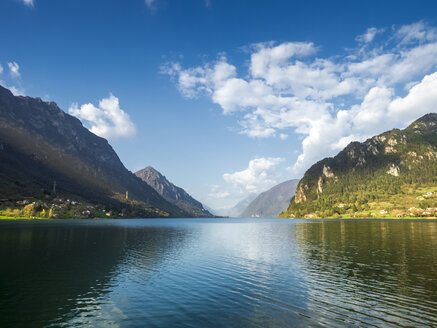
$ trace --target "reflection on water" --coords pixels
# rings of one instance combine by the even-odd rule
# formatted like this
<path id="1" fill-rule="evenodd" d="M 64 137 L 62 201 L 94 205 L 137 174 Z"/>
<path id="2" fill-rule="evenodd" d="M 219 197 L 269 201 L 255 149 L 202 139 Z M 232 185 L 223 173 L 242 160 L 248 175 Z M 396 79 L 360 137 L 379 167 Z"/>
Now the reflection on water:
<path id="1" fill-rule="evenodd" d="M 89 221 L 0 222 L 0 327 L 90 326 L 153 327 L 277 327 L 300 326 L 437 326 L 437 221 L 319 221 L 273 220 L 95 220 Z"/>
<path id="2" fill-rule="evenodd" d="M 435 326 L 437 322 L 437 222 L 391 221 L 363 221 L 359 222 L 337 221 L 323 221 L 316 224 L 297 224 L 297 241 L 300 253 L 304 261 L 306 280 L 312 285 L 309 304 L 323 312 L 323 317 L 341 319 L 346 322 L 391 326 L 401 325 L 418 326 L 426 325 Z"/>
<path id="3" fill-rule="evenodd" d="M 183 231 L 172 229 L 162 229 L 158 227 L 149 227 L 145 229 L 138 229 L 108 221 L 71 221 L 33 222 L 21 222 L 5 223 L 0 225 L 0 258 L 1 262 L 0 279 L 0 327 L 15 327 L 19 326 L 34 327 L 50 325 L 59 326 L 59 324 L 74 320 L 79 316 L 92 316 L 101 310 L 102 303 L 116 286 L 116 276 L 123 276 L 126 265 L 122 266 L 133 257 L 129 255 L 138 251 L 136 265 L 146 269 L 156 267 L 165 257 L 165 253 L 172 250 L 183 237 Z"/>

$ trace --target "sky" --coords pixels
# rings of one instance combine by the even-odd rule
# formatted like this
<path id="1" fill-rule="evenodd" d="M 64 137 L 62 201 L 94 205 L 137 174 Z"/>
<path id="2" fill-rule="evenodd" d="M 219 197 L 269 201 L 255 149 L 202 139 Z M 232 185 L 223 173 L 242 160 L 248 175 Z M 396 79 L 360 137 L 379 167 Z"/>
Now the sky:
<path id="1" fill-rule="evenodd" d="M 133 172 L 150 165 L 201 202 L 215 209 L 231 207 L 250 194 L 259 193 L 285 180 L 301 177 L 312 164 L 325 157 L 335 155 L 351 141 L 360 141 L 393 128 L 403 128 L 423 114 L 437 110 L 437 1 L 320 1 L 136 0 L 1 0 L 0 5 L 0 83 L 18 95 L 26 95 L 56 102 L 64 111 L 79 118 L 90 131 L 107 139 L 127 168 Z"/>

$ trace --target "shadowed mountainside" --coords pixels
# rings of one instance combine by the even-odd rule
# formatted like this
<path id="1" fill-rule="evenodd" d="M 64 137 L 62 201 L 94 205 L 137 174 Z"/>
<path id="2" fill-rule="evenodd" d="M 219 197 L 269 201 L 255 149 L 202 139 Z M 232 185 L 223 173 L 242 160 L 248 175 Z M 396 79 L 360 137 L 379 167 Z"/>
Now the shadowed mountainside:
<path id="1" fill-rule="evenodd" d="M 126 169 L 112 148 L 106 140 L 93 134 L 76 118 L 65 113 L 53 102 L 45 102 L 38 98 L 15 96 L 8 90 L 0 86 L 0 197 L 12 201 L 26 197 L 41 199 L 58 196 L 73 197 L 97 204 L 102 204 L 110 208 L 127 210 L 128 215 L 143 217 L 172 216 L 188 216 L 185 212 L 162 198 L 157 192 Z M 53 191 L 54 180 L 56 183 L 56 196 Z M 127 190 L 129 194 L 129 200 L 124 196 Z"/>
<path id="2" fill-rule="evenodd" d="M 150 166 L 136 172 L 135 175 L 148 184 L 165 199 L 182 209 L 193 217 L 215 217 L 210 212 L 205 209 L 201 203 L 193 198 L 183 189 L 174 185 L 174 184 L 168 181 L 166 177 L 152 167 Z"/>

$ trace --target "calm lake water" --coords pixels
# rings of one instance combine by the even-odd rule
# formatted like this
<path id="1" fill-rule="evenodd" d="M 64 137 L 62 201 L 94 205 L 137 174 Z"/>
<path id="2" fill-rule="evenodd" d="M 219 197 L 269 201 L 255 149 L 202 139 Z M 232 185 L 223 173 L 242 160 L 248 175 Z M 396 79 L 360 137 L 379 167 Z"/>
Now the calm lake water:
<path id="1" fill-rule="evenodd" d="M 159 219 L 155 220 L 9 221 L 0 221 L 0 327 L 279 327 L 398 326 L 437 326 L 437 221 L 359 221 L 243 220 Z"/>

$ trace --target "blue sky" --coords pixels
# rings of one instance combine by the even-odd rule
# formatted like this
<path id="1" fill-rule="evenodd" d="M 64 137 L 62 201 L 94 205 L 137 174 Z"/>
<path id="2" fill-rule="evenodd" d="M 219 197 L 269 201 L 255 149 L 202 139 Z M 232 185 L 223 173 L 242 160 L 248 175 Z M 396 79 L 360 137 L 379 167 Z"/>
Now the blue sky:
<path id="1" fill-rule="evenodd" d="M 176 1 L 166 0 L 95 1 L 63 0 L 2 0 L 0 4 L 0 28 L 3 34 L 0 49 L 0 82 L 15 92 L 57 102 L 62 109 L 77 116 L 94 132 L 108 138 L 127 168 L 134 171 L 150 164 L 202 202 L 215 208 L 230 207 L 249 194 L 260 192 L 287 179 L 300 177 L 313 162 L 336 153 L 351 140 L 360 140 L 394 127 L 402 127 L 425 112 L 437 110 L 436 88 L 437 54 L 437 3 L 433 1 L 256 1 L 198 0 Z"/>

